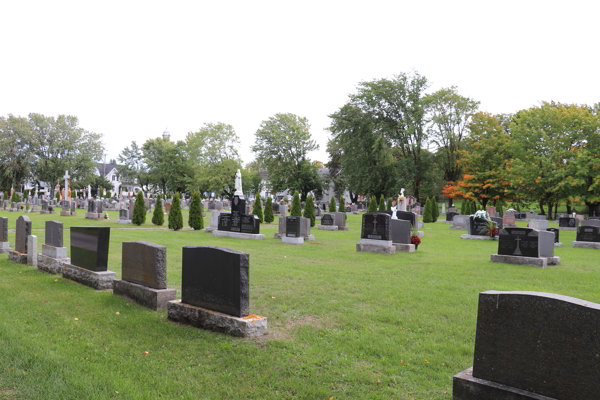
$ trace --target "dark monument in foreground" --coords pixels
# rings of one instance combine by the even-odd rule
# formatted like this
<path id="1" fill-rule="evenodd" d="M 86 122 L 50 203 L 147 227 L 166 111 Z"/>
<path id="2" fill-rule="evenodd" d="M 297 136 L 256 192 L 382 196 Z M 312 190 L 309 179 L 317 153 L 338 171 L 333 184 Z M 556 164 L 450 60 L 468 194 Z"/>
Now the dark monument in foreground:
<path id="1" fill-rule="evenodd" d="M 15 246 L 15 250 L 9 252 L 8 259 L 14 262 L 22 264 L 27 264 L 28 242 L 28 237 L 32 232 L 32 223 L 28 216 L 21 215 L 17 220 L 16 225 Z M 32 251 L 36 251 L 34 248 Z"/>
<path id="2" fill-rule="evenodd" d="M 600 400 L 600 371 L 598 367 L 600 350 L 600 305 L 571 297 L 539 292 L 511 292 L 489 291 L 480 293 L 475 343 L 473 367 L 453 376 L 453 400 Z"/>
<path id="3" fill-rule="evenodd" d="M 115 272 L 107 270 L 110 233 L 110 227 L 71 227 L 71 264 L 64 264 L 63 272 L 63 276 L 67 279 L 73 280 L 98 290 L 107 289 L 112 289 L 112 282 L 116 276 Z"/>
<path id="4" fill-rule="evenodd" d="M 249 314 L 249 254 L 224 248 L 208 246 L 199 247 L 195 246 L 185 246 L 182 251 L 182 299 L 168 302 L 168 313 L 169 319 L 199 327 L 229 334 L 233 336 L 248 337 L 264 335 L 267 331 L 267 317 Z"/>
<path id="5" fill-rule="evenodd" d="M 393 244 L 392 240 L 391 215 L 387 213 L 378 213 L 369 213 L 363 214 L 362 218 L 360 242 L 356 246 L 356 251 L 361 252 L 365 251 L 370 252 L 388 254 L 396 254 L 396 248 Z"/>
<path id="6" fill-rule="evenodd" d="M 535 266 L 544 268 L 548 265 L 555 265 L 560 263 L 560 258 L 554 256 L 554 233 L 549 231 L 541 231 L 529 228 L 502 228 L 499 233 L 498 253 L 491 256 L 492 262 L 496 262 L 523 265 Z"/>
<path id="7" fill-rule="evenodd" d="M 122 280 L 113 280 L 113 294 L 127 298 L 145 307 L 155 310 L 167 308 L 168 302 L 176 299 L 176 290 L 167 288 L 167 267 L 168 263 L 167 252 L 167 247 L 144 241 L 122 242 Z"/>

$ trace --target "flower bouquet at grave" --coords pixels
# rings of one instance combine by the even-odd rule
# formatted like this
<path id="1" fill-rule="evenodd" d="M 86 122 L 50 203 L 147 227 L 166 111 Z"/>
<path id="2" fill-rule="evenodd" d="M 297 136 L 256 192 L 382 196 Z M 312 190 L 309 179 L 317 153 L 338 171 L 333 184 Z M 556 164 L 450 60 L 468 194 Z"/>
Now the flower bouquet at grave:
<path id="1" fill-rule="evenodd" d="M 485 235 L 488 236 L 495 237 L 495 235 L 499 233 L 499 229 L 498 229 L 495 221 L 488 220 L 487 225 L 487 226 L 484 231 Z"/>
<path id="2" fill-rule="evenodd" d="M 23 210 L 24 208 L 23 204 L 22 206 L 21 204 L 20 209 Z"/>
<path id="3" fill-rule="evenodd" d="M 491 220 L 487 212 L 488 211 L 483 210 L 479 210 L 477 211 L 476 211 L 474 216 L 479 218 L 483 218 L 489 221 L 491 221 Z"/>
<path id="4" fill-rule="evenodd" d="M 510 209 L 505 210 L 505 212 L 511 212 L 515 213 L 518 211 L 513 208 L 508 208 Z"/>
<path id="5" fill-rule="evenodd" d="M 421 242 L 421 240 L 419 236 L 417 234 L 417 226 L 413 226 L 412 229 L 411 240 L 411 244 L 413 244 L 415 245 L 415 249 L 419 247 L 418 246 Z"/>

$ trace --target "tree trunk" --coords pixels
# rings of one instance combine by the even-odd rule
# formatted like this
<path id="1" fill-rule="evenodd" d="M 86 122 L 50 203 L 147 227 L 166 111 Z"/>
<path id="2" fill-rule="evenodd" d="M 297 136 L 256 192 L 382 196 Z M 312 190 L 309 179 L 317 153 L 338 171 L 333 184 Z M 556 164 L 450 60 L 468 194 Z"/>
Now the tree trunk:
<path id="1" fill-rule="evenodd" d="M 541 199 L 540 198 L 539 203 L 541 215 L 544 215 L 545 214 L 544 209 L 544 201 L 545 200 Z"/>
<path id="2" fill-rule="evenodd" d="M 452 207 L 453 201 L 453 199 L 449 197 L 448 200 L 448 208 Z"/>
<path id="3" fill-rule="evenodd" d="M 567 214 L 570 215 L 571 215 L 571 202 L 569 201 L 568 200 L 566 205 L 567 209 Z"/>
<path id="4" fill-rule="evenodd" d="M 549 201 L 547 202 L 548 206 L 548 211 L 547 220 L 550 221 L 552 220 L 552 208 L 553 202 L 551 201 Z"/>

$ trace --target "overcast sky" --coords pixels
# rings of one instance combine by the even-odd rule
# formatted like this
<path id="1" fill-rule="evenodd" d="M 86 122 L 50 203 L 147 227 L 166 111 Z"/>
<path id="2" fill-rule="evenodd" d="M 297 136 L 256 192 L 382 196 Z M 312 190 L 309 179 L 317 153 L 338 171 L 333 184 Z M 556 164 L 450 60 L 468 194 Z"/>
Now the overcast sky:
<path id="1" fill-rule="evenodd" d="M 326 162 L 328 116 L 342 106 L 359 82 L 390 77 L 404 71 L 416 70 L 432 82 L 430 91 L 457 85 L 459 93 L 481 102 L 481 111 L 509 113 L 547 101 L 593 104 L 600 101 L 599 30 L 600 1 L 580 1 L 360 1 L 214 1 L 174 2 L 128 1 L 1 1 L 0 39 L 2 52 L 0 64 L 0 115 L 28 115 L 31 111 L 48 115 L 68 114 L 78 116 L 82 128 L 103 134 L 108 159 L 115 158 L 126 145 L 162 135 L 167 126 L 173 140 L 181 140 L 207 122 L 231 123 L 242 142 L 241 154 L 245 163 L 255 158 L 250 150 L 259 123 L 275 114 L 290 112 L 309 119 L 313 136 L 321 148 L 310 157 Z"/>

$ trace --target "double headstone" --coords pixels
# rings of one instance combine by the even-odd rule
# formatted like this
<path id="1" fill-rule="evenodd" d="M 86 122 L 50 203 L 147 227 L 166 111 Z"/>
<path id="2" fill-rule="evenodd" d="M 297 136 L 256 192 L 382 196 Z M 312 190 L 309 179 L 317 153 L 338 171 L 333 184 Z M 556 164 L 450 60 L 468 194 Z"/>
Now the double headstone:
<path id="1" fill-rule="evenodd" d="M 524 265 L 536 266 L 544 268 L 548 265 L 554 265 L 559 263 L 560 259 L 554 256 L 554 244 L 555 238 L 553 232 L 545 231 L 540 231 L 529 228 L 502 228 L 499 233 L 498 254 L 492 255 L 492 261 L 497 262 Z"/>
<path id="2" fill-rule="evenodd" d="M 321 219 L 321 227 L 318 229 L 333 230 L 348 230 L 348 227 L 346 225 L 346 214 L 342 212 L 329 212 L 324 215 Z M 323 220 L 325 217 L 325 223 Z"/>
<path id="3" fill-rule="evenodd" d="M 166 308 L 169 301 L 176 299 L 176 290 L 167 288 L 167 247 L 144 241 L 122 242 L 122 280 L 113 280 L 113 293 L 127 298 L 145 307 L 155 310 Z"/>
<path id="4" fill-rule="evenodd" d="M 523 400 L 530 399 L 593 400 L 600 399 L 600 371 L 598 364 L 600 349 L 600 304 L 560 295 L 536 292 L 510 292 L 488 291 L 480 293 L 474 351 L 473 367 L 454 376 L 452 399 L 457 400 Z"/>
<path id="5" fill-rule="evenodd" d="M 207 329 L 243 337 L 264 335 L 267 331 L 267 318 L 255 315 L 249 314 L 249 254 L 218 247 L 205 247 L 187 246 L 183 248 L 182 265 L 182 299 L 168 302 L 168 313 L 169 319 Z"/>
<path id="6" fill-rule="evenodd" d="M 42 253 L 38 255 L 38 269 L 54 274 L 62 272 L 64 264 L 69 264 L 70 260 L 68 257 L 68 249 L 64 245 L 64 232 L 63 223 L 56 221 L 45 221 L 45 229 L 44 242 L 42 245 Z"/>
<path id="7" fill-rule="evenodd" d="M 115 272 L 107 270 L 110 235 L 110 227 L 71 227 L 70 231 L 71 235 L 71 264 L 64 264 L 63 276 L 99 290 L 102 289 L 112 289 L 112 282 L 116 276 Z"/>

